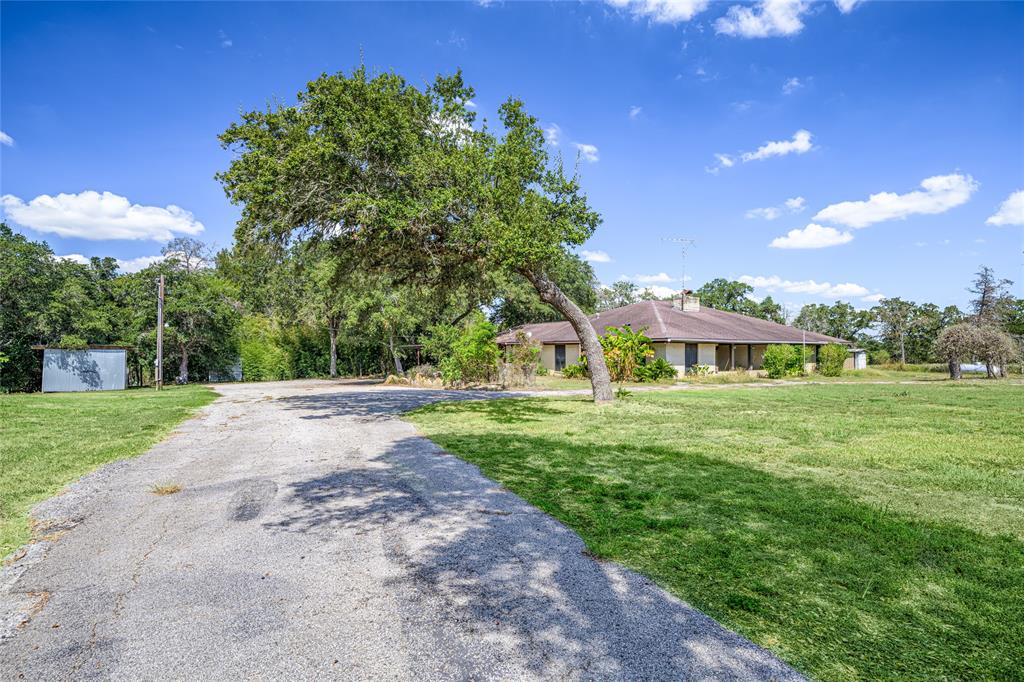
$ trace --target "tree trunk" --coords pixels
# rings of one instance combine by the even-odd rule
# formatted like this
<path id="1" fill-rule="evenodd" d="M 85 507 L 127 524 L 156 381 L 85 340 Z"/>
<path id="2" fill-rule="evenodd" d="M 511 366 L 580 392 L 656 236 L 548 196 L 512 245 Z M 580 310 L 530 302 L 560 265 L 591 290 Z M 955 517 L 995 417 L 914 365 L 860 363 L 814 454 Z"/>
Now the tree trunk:
<path id="1" fill-rule="evenodd" d="M 598 336 L 586 315 L 574 302 L 565 295 L 557 285 L 542 273 L 530 271 L 521 272 L 536 289 L 542 301 L 550 305 L 560 312 L 571 325 L 581 341 L 581 348 L 586 357 L 592 385 L 593 396 L 595 403 L 606 403 L 615 400 L 609 373 Z"/>
<path id="2" fill-rule="evenodd" d="M 948 363 L 950 378 L 954 380 L 958 380 L 961 379 L 961 368 L 959 360 L 950 360 Z"/>
<path id="3" fill-rule="evenodd" d="M 987 378 L 996 378 L 996 376 L 992 362 L 989 360 L 985 361 L 986 368 Z"/>
<path id="4" fill-rule="evenodd" d="M 901 334 L 900 339 L 901 366 L 906 364 L 905 341 L 905 336 Z"/>
<path id="5" fill-rule="evenodd" d="M 329 321 L 330 355 L 329 376 L 334 379 L 337 375 L 337 324 L 333 321 Z"/>
<path id="6" fill-rule="evenodd" d="M 389 347 L 394 363 L 397 375 L 403 375 L 403 370 L 401 360 L 394 343 L 394 339 L 393 335 L 389 335 Z"/>
<path id="7" fill-rule="evenodd" d="M 189 360 L 187 348 L 183 347 L 181 349 L 181 359 L 179 367 L 179 383 L 188 383 L 189 372 L 188 365 L 188 360 Z"/>

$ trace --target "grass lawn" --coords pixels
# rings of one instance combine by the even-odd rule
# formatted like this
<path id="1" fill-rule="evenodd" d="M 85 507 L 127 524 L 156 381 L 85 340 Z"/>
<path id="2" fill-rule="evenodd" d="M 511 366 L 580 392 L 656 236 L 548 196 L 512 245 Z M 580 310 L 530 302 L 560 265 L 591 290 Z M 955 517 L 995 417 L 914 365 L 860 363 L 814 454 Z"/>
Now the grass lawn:
<path id="1" fill-rule="evenodd" d="M 435 404 L 409 416 L 435 442 L 481 467 L 484 473 L 578 531 L 593 553 L 641 571 L 672 592 L 816 678 L 831 680 L 1024 679 L 1021 654 L 1024 648 L 1024 384 L 979 381 L 900 385 L 805 385 L 639 393 L 605 408 L 574 397 Z"/>
<path id="2" fill-rule="evenodd" d="M 836 383 L 932 381 L 944 381 L 948 379 L 948 374 L 926 365 L 909 365 L 901 370 L 891 366 L 872 366 L 862 370 L 847 370 L 839 377 L 826 377 L 819 374 L 811 374 L 805 377 L 788 377 L 784 379 L 770 379 L 758 376 L 756 372 L 739 373 L 726 371 L 702 377 L 693 375 L 681 376 L 674 380 L 664 380 L 653 383 L 625 383 L 626 388 L 659 386 L 669 386 L 676 383 L 705 384 L 709 385 L 728 384 L 743 384 L 783 382 L 801 383 L 814 382 Z M 536 377 L 536 384 L 531 390 L 589 390 L 591 387 L 589 379 L 567 379 L 555 373 Z M 965 373 L 965 379 L 983 378 L 984 374 L 972 373 Z"/>
<path id="3" fill-rule="evenodd" d="M 197 409 L 215 399 L 215 393 L 203 386 L 169 387 L 160 392 L 150 389 L 87 393 L 0 395 L 0 559 L 29 539 L 28 512 L 32 505 L 59 492 L 65 485 L 105 463 L 141 454 Z"/>

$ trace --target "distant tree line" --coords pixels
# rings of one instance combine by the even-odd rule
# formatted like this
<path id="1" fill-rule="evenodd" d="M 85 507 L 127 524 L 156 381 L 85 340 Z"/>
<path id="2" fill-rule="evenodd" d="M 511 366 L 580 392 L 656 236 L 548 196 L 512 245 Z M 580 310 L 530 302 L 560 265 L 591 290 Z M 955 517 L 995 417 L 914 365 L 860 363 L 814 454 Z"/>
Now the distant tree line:
<path id="1" fill-rule="evenodd" d="M 324 241 L 281 243 L 243 240 L 215 255 L 197 239 L 177 238 L 163 247 L 163 260 L 133 274 L 120 273 L 114 258 L 93 258 L 84 264 L 56 257 L 45 242 L 33 242 L 0 223 L 0 391 L 36 390 L 42 365 L 33 344 L 75 348 L 91 344 L 127 345 L 131 384 L 147 384 L 154 380 L 157 277 L 166 278 L 164 382 L 206 380 L 210 373 L 223 373 L 239 362 L 248 381 L 325 376 L 404 373 L 418 364 L 442 365 L 463 328 L 484 314 L 499 331 L 528 323 L 564 319 L 556 309 L 542 302 L 525 278 L 500 271 L 438 284 L 384 275 Z M 974 297 L 969 311 L 890 298 L 865 311 L 844 302 L 805 305 L 791 322 L 799 328 L 853 341 L 880 358 L 913 363 L 947 361 L 951 353 L 968 361 L 982 358 L 977 349 L 999 343 L 976 331 L 994 329 L 1019 341 L 1024 335 L 1024 301 L 1008 294 L 1011 284 L 983 266 L 970 289 Z M 551 270 L 551 277 L 588 313 L 655 297 L 628 282 L 599 286 L 590 265 L 569 252 Z M 697 289 L 702 305 L 784 323 L 784 310 L 769 297 L 756 302 L 748 284 L 717 278 Z M 964 324 L 972 325 L 941 347 L 937 343 L 943 331 Z"/>

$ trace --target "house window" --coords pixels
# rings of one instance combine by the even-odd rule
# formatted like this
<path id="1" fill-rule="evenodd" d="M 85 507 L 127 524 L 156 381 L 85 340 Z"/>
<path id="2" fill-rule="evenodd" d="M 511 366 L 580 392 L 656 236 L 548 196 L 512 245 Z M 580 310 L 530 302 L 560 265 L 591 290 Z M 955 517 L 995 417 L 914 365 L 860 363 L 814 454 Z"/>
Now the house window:
<path id="1" fill-rule="evenodd" d="M 555 344 L 555 371 L 561 371 L 566 366 L 566 346 L 563 344 Z"/>

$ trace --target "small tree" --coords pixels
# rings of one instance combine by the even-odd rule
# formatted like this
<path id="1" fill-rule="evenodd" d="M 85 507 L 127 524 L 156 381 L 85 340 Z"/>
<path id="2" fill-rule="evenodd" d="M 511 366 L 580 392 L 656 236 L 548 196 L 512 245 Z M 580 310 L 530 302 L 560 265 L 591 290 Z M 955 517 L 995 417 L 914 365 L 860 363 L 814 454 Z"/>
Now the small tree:
<path id="1" fill-rule="evenodd" d="M 481 312 L 477 311 L 452 345 L 451 355 L 441 361 L 442 378 L 448 384 L 460 384 L 491 381 L 495 377 L 500 354 L 496 341 L 497 332 L 493 324 L 486 319 Z"/>
<path id="2" fill-rule="evenodd" d="M 935 352 L 937 356 L 947 363 L 951 380 L 957 380 L 961 379 L 961 365 L 964 361 L 973 357 L 977 349 L 979 340 L 978 329 L 975 325 L 968 323 L 962 323 L 947 327 L 940 332 L 935 344 Z"/>
<path id="3" fill-rule="evenodd" d="M 608 327 L 607 332 L 601 339 L 605 359 L 612 381 L 620 383 L 626 381 L 636 380 L 635 374 L 638 367 L 644 364 L 647 358 L 652 357 L 654 353 L 651 343 L 651 339 L 644 334 L 643 330 L 635 331 L 627 324 L 620 327 Z"/>
<path id="4" fill-rule="evenodd" d="M 846 358 L 848 355 L 848 350 L 844 346 L 837 344 L 829 344 L 819 348 L 818 357 L 817 371 L 824 376 L 835 377 L 841 376 L 843 371 Z"/>
<path id="5" fill-rule="evenodd" d="M 1006 376 L 1007 366 L 1019 353 L 1015 343 L 1009 335 L 992 326 L 983 326 L 978 328 L 977 335 L 977 354 L 986 363 L 987 377 L 992 378 L 997 377 L 996 368 L 999 376 Z"/>

